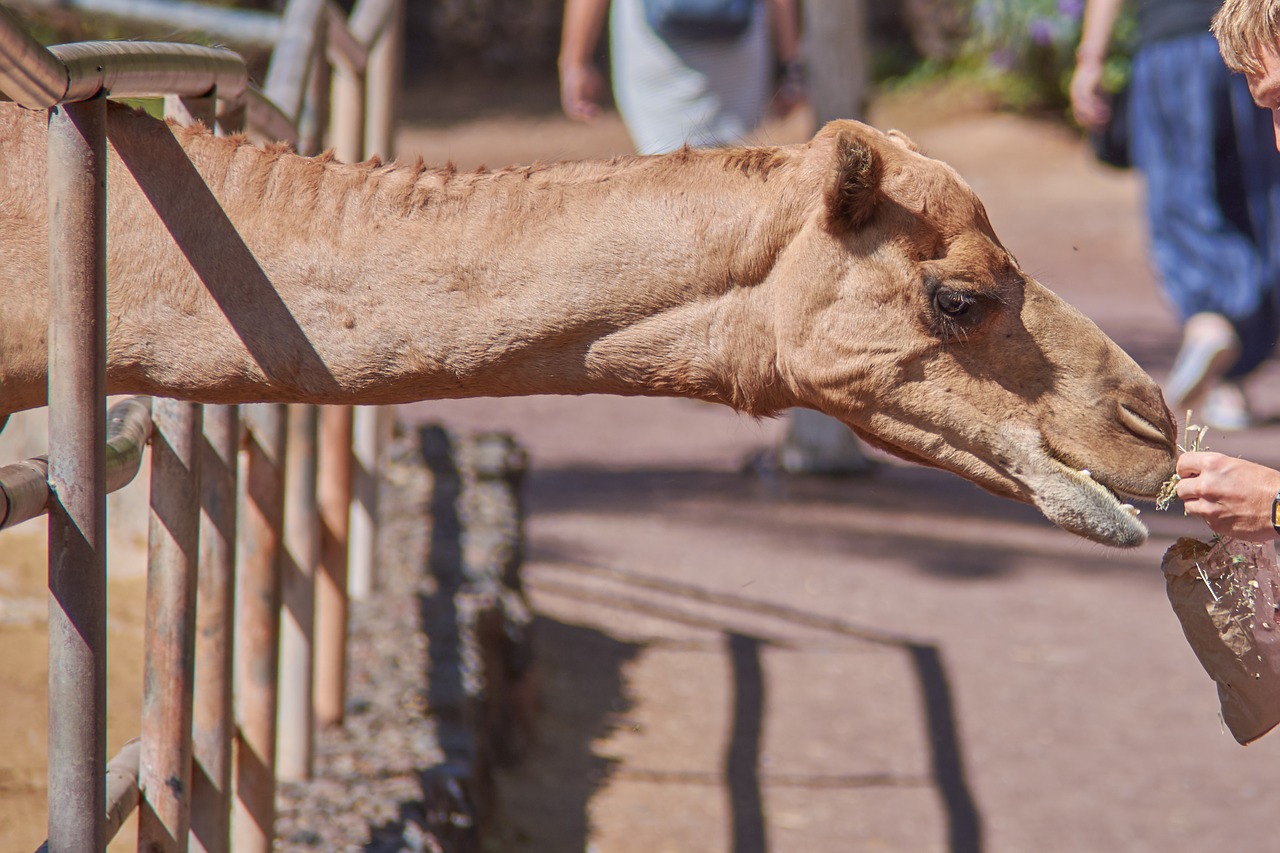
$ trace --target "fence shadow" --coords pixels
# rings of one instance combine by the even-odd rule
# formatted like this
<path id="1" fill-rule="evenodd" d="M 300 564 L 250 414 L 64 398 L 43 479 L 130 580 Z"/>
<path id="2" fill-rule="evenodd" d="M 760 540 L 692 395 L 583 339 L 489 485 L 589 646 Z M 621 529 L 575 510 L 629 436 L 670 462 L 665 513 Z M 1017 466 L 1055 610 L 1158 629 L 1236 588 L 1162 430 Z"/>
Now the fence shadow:
<path id="1" fill-rule="evenodd" d="M 608 735 L 632 706 L 623 677 L 623 668 L 641 652 L 642 645 L 618 640 L 589 627 L 538 617 L 532 626 L 539 657 L 540 705 L 535 743 L 523 763 L 496 773 L 498 811 L 495 835 L 507 853 L 587 850 L 589 832 L 588 806 L 594 794 L 608 778 L 615 762 L 594 752 L 593 745 Z"/>
<path id="2" fill-rule="evenodd" d="M 918 686 L 929 769 L 927 778 L 943 808 L 948 852 L 953 853 L 983 853 L 984 823 L 968 778 L 950 676 L 942 649 L 937 646 L 784 605 L 627 570 L 578 562 L 562 554 L 538 553 L 537 558 L 546 559 L 565 570 L 618 583 L 635 590 L 656 593 L 738 611 L 739 615 L 787 622 L 902 653 Z M 623 593 L 611 605 L 622 611 L 634 609 L 721 631 L 730 672 L 732 704 L 721 781 L 728 797 L 730 853 L 767 853 L 769 849 L 768 815 L 764 802 L 760 763 L 766 718 L 766 682 L 762 654 L 773 640 L 738 631 L 713 617 L 701 617 L 653 603 L 641 604 Z M 534 775 L 510 777 L 517 796 L 526 788 L 547 791 L 552 799 L 557 778 L 588 778 L 591 783 L 557 805 L 585 817 L 591 796 L 606 778 L 610 762 L 592 753 L 592 744 L 610 732 L 609 710 L 589 724 L 563 716 L 582 712 L 579 702 L 596 689 L 594 668 L 577 664 L 583 681 L 544 709 L 543 724 L 552 723 L 552 750 L 569 750 L 582 761 L 549 770 L 545 778 Z M 548 648 L 540 637 L 539 650 L 549 655 L 594 654 L 574 637 L 571 645 Z M 555 838 L 555 846 L 510 849 L 584 849 L 576 835 Z M 609 669 L 614 675 L 644 646 L 618 643 L 630 652 Z M 623 682 L 614 682 L 621 712 L 629 705 Z M 557 595 L 574 597 L 571 587 L 555 585 Z M 605 775 L 590 772 L 592 763 L 607 770 Z M 536 808 L 551 809 L 555 801 L 550 799 Z M 569 841 L 579 846 L 560 847 Z M 597 605 L 601 598 L 589 597 Z"/>

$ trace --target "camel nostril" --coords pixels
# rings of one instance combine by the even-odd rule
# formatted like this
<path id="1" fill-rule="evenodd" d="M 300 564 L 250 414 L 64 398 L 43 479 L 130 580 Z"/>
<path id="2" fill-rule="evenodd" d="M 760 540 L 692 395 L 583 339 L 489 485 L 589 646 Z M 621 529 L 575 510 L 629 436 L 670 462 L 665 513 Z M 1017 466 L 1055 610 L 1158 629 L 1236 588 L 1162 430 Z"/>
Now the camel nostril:
<path id="1" fill-rule="evenodd" d="M 1118 407 L 1118 417 L 1122 424 L 1138 437 L 1172 448 L 1175 442 L 1175 429 L 1171 419 L 1165 412 L 1165 417 L 1154 420 L 1136 411 L 1122 402 Z"/>

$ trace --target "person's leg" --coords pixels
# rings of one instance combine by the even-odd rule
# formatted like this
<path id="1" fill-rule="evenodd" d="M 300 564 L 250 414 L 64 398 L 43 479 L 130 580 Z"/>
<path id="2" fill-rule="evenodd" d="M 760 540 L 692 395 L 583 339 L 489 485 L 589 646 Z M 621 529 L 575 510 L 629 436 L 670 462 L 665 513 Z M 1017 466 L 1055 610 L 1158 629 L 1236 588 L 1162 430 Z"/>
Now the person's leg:
<path id="1" fill-rule="evenodd" d="M 1275 229 L 1280 225 L 1280 156 L 1275 151 L 1271 113 L 1254 105 L 1244 78 L 1232 74 L 1222 106 L 1229 110 L 1224 121 L 1231 131 L 1220 136 L 1221 155 L 1218 160 L 1218 185 L 1224 213 L 1256 245 L 1262 271 L 1256 282 L 1258 308 L 1249 314 L 1232 318 L 1241 343 L 1240 355 L 1221 383 L 1211 389 L 1204 401 L 1203 420 L 1220 429 L 1246 428 L 1253 421 L 1242 380 L 1259 367 L 1274 351 L 1279 326 L 1274 294 L 1280 278 L 1280 236 Z M 1238 283 L 1246 287 L 1250 280 L 1245 278 Z"/>
<path id="2" fill-rule="evenodd" d="M 1271 113 L 1254 104 L 1243 76 L 1231 74 L 1225 84 L 1223 130 L 1220 137 L 1223 152 L 1219 159 L 1218 187 L 1224 213 L 1248 239 L 1257 260 L 1256 275 L 1241 277 L 1234 283 L 1245 292 L 1232 297 L 1241 305 L 1254 305 L 1253 310 L 1232 317 L 1242 338 L 1242 356 L 1228 374 L 1229 378 L 1240 378 L 1252 372 L 1273 353 L 1280 328 L 1280 317 L 1276 309 L 1276 292 L 1280 284 L 1280 191 L 1280 156 L 1275 149 Z"/>
<path id="3" fill-rule="evenodd" d="M 1172 40 L 1145 48 L 1135 62 L 1132 105 L 1135 161 L 1146 175 L 1152 257 L 1166 293 L 1185 321 L 1183 346 L 1166 385 L 1166 394 L 1176 413 L 1203 403 L 1206 394 L 1227 372 L 1234 372 L 1247 343 L 1253 348 L 1270 307 L 1264 284 L 1264 264 L 1257 244 L 1233 212 L 1224 209 L 1222 160 L 1235 157 L 1226 150 L 1234 135 L 1225 72 L 1211 36 Z"/>

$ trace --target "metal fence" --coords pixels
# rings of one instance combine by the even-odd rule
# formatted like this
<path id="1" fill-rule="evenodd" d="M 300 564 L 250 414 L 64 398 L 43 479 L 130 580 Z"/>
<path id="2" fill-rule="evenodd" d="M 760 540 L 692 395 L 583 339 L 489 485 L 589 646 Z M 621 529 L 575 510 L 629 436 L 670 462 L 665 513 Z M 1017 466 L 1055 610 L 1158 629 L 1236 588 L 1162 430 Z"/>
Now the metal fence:
<path id="1" fill-rule="evenodd" d="M 139 849 L 268 851 L 273 845 L 276 779 L 309 776 L 314 725 L 342 721 L 347 590 L 367 591 L 372 583 L 374 474 L 382 421 L 377 410 L 259 404 L 240 408 L 136 397 L 105 409 L 106 97 L 165 97 L 166 114 L 180 121 L 200 120 L 220 133 L 239 130 L 296 143 L 303 153 L 316 153 L 327 129 L 338 159 L 354 161 L 374 153 L 389 157 L 403 33 L 403 0 L 359 0 L 349 19 L 329 0 L 291 0 L 281 17 L 251 16 L 184 3 L 155 4 L 155 15 L 201 15 L 201 30 L 218 34 L 221 19 L 275 45 L 263 93 L 250 86 L 244 60 L 231 50 L 170 43 L 93 42 L 43 47 L 0 5 L 0 93 L 23 106 L 49 113 L 50 275 L 49 455 L 0 468 L 0 529 L 47 512 L 49 516 L 49 814 L 47 851 L 102 851 L 134 808 L 140 806 Z M 144 699 L 140 737 L 107 763 L 105 495 L 135 477 L 146 442 L 152 446 Z M 358 498 L 350 514 L 353 479 Z"/>

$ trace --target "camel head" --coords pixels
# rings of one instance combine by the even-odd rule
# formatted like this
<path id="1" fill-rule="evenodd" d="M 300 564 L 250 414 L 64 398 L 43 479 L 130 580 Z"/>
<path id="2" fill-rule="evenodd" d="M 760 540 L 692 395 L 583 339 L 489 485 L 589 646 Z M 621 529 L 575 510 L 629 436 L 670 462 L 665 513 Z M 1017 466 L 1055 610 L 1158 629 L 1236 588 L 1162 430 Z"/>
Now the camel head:
<path id="1" fill-rule="evenodd" d="M 774 301 L 781 370 L 804 405 L 835 415 L 871 444 L 908 459 L 952 471 L 997 494 L 1032 504 L 1063 529 L 1108 545 L 1132 547 L 1144 542 L 1147 532 L 1127 498 L 1153 499 L 1173 471 L 1176 435 L 1173 420 L 1154 381 L 1096 325 L 1026 274 L 998 239 L 977 196 L 949 166 L 922 155 L 906 137 L 849 121 L 829 124 L 810 144 L 816 167 L 826 170 L 824 195 L 801 235 L 779 261 Z"/>

